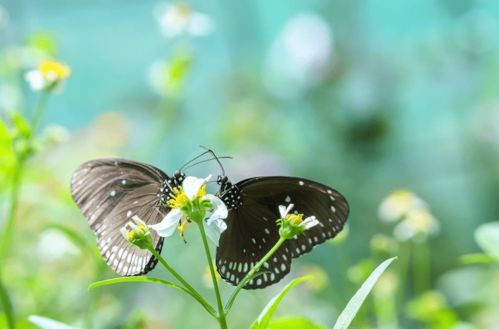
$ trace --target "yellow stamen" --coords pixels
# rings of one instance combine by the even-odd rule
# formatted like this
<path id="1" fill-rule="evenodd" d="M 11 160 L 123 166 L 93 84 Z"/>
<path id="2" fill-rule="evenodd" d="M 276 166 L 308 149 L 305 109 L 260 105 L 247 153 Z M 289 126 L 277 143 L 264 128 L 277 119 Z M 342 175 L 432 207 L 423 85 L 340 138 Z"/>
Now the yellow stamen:
<path id="1" fill-rule="evenodd" d="M 179 224 L 178 229 L 181 237 L 184 241 L 185 242 L 184 232 L 186 227 L 187 221 L 183 221 L 183 222 Z"/>
<path id="2" fill-rule="evenodd" d="M 303 221 L 303 214 L 288 214 L 287 217 L 290 222 L 291 223 L 297 225 L 301 224 Z"/>
<path id="3" fill-rule="evenodd" d="M 178 209 L 183 207 L 189 200 L 181 186 L 177 187 L 174 187 L 172 191 L 174 196 L 170 199 L 167 202 L 167 206 L 173 209 Z"/>
<path id="4" fill-rule="evenodd" d="M 44 78 L 51 80 L 58 81 L 64 80 L 69 76 L 71 72 L 70 68 L 66 65 L 56 61 L 48 61 L 48 60 L 40 63 L 38 68 Z"/>
<path id="5" fill-rule="evenodd" d="M 137 235 L 137 233 L 133 230 L 132 230 L 128 232 L 128 236 L 127 239 L 128 241 L 132 241 L 136 239 Z"/>
<path id="6" fill-rule="evenodd" d="M 206 185 L 202 185 L 197 194 L 197 197 L 202 197 L 206 195 Z"/>

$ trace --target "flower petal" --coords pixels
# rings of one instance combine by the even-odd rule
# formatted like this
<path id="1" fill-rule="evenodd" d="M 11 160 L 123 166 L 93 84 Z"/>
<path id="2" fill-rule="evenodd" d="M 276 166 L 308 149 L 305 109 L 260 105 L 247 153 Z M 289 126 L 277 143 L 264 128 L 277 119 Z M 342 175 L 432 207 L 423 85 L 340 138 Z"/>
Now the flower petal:
<path id="1" fill-rule="evenodd" d="M 220 238 L 220 235 L 226 230 L 227 226 L 224 220 L 220 219 L 213 219 L 215 220 L 207 221 L 205 224 L 206 233 L 209 239 L 218 247 L 218 243 Z"/>
<path id="2" fill-rule="evenodd" d="M 191 200 L 197 195 L 199 190 L 202 186 L 204 184 L 211 178 L 211 175 L 210 175 L 203 179 L 192 176 L 189 176 L 185 178 L 182 184 L 183 189 L 186 196 Z"/>
<path id="3" fill-rule="evenodd" d="M 167 237 L 172 235 L 177 227 L 179 221 L 183 215 L 180 209 L 172 209 L 163 219 L 160 223 L 148 226 L 157 232 L 159 236 L 163 237 Z"/>
<path id="4" fill-rule="evenodd" d="M 289 204 L 287 208 L 283 205 L 280 205 L 278 206 L 280 215 L 282 219 L 283 218 L 286 217 L 286 216 L 292 208 L 293 208 L 294 204 Z"/>
<path id="5" fill-rule="evenodd" d="M 310 216 L 303 220 L 304 221 L 300 224 L 304 227 L 303 228 L 307 230 L 319 224 L 319 222 L 316 218 L 315 216 Z"/>
<path id="6" fill-rule="evenodd" d="M 204 198 L 210 201 L 212 205 L 212 209 L 209 213 L 209 218 L 207 219 L 207 223 L 209 223 L 214 220 L 219 219 L 223 219 L 227 218 L 228 214 L 228 210 L 225 204 L 222 200 L 215 196 L 210 194 L 207 194 Z"/>

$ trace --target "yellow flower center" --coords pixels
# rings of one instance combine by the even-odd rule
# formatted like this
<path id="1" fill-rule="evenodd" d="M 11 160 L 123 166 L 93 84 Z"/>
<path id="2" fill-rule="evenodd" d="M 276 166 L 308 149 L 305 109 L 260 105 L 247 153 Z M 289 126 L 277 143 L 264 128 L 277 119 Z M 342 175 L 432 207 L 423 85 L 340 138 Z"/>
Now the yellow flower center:
<path id="1" fill-rule="evenodd" d="M 138 225 L 136 228 L 136 230 L 130 230 L 127 237 L 128 241 L 132 241 L 140 237 L 139 236 L 139 235 L 143 235 L 147 232 L 147 228 L 143 225 Z"/>
<path id="2" fill-rule="evenodd" d="M 47 60 L 40 63 L 38 68 L 43 77 L 48 80 L 55 81 L 60 81 L 65 79 L 69 76 L 71 72 L 70 68 L 66 65 L 56 61 L 51 61 Z"/>
<path id="3" fill-rule="evenodd" d="M 298 225 L 302 223 L 303 221 L 303 214 L 288 214 L 287 217 L 291 224 Z"/>
<path id="4" fill-rule="evenodd" d="M 173 193 L 173 197 L 167 201 L 167 206 L 173 209 L 178 209 L 183 207 L 189 200 L 182 187 L 181 186 L 173 188 L 172 193 Z"/>

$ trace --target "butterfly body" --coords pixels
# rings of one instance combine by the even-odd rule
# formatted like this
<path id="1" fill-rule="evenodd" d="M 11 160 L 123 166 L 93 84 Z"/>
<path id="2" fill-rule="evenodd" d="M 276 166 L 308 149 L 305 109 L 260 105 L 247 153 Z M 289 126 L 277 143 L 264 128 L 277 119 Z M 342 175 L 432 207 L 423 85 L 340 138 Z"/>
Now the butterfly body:
<path id="1" fill-rule="evenodd" d="M 302 178 L 278 176 L 248 178 L 233 185 L 224 177 L 219 178 L 218 182 L 221 186 L 219 196 L 229 209 L 227 220 L 227 229 L 220 237 L 216 263 L 219 272 L 224 279 L 232 284 L 237 285 L 257 262 L 273 247 L 280 237 L 276 220 L 280 218 L 278 206 L 294 204 L 293 212 L 302 214 L 306 217 L 313 216 L 319 220 L 319 225 L 313 227 L 291 240 L 287 240 L 263 266 L 263 274 L 249 282 L 244 288 L 251 289 L 262 288 L 280 281 L 290 270 L 291 260 L 311 251 L 315 246 L 335 236 L 341 231 L 348 215 L 348 205 L 344 197 L 337 191 L 325 185 Z"/>

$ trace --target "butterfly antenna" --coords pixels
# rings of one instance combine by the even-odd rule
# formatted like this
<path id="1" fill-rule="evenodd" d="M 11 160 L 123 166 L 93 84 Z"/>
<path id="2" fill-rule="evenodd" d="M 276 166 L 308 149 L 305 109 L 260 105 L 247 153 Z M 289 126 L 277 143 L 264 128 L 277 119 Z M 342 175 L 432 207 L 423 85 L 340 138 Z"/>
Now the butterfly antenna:
<path id="1" fill-rule="evenodd" d="M 232 158 L 230 157 L 218 157 L 213 150 L 209 148 L 202 145 L 199 146 L 202 148 L 203 148 L 212 155 L 219 165 L 221 169 L 222 173 L 222 176 L 225 176 L 225 171 L 223 166 L 220 160 L 222 158 Z"/>
<path id="2" fill-rule="evenodd" d="M 228 156 L 219 156 L 221 157 L 216 157 L 203 160 L 193 163 L 188 166 L 184 168 L 182 168 L 186 170 L 196 165 L 210 161 L 215 160 L 217 160 L 220 166 L 220 162 L 219 159 L 232 159 L 232 157 Z M 222 170 L 223 172 L 223 168 L 222 166 Z"/>
<path id="3" fill-rule="evenodd" d="M 190 164 L 194 161 L 198 159 L 208 153 L 210 153 L 210 151 L 209 149 L 205 149 L 207 150 L 202 153 L 196 156 L 184 164 L 179 170 L 182 171 L 187 168 L 185 168 L 185 167 Z"/>

